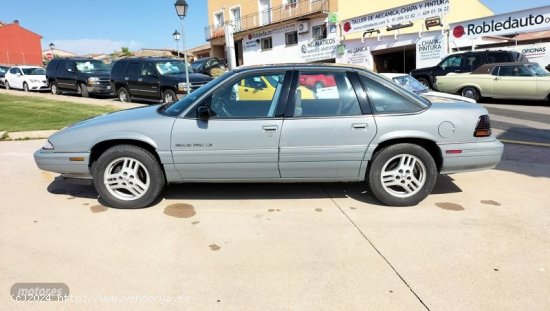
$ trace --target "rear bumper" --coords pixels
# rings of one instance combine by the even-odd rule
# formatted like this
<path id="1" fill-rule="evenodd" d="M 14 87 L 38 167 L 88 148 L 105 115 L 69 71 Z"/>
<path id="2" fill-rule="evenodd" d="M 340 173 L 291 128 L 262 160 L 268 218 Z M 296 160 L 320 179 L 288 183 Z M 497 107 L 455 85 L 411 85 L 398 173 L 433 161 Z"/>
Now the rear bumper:
<path id="1" fill-rule="evenodd" d="M 494 141 L 463 144 L 451 144 L 439 145 L 443 158 L 443 164 L 441 170 L 441 174 L 481 170 L 494 168 L 500 161 L 503 151 L 503 144 L 499 141 L 495 139 Z M 461 150 L 461 153 L 453 154 L 447 154 L 446 150 Z"/>
<path id="2" fill-rule="evenodd" d="M 40 169 L 61 174 L 66 177 L 81 178 L 89 179 L 92 178 L 88 166 L 90 153 L 59 153 L 46 151 L 39 149 L 34 154 L 34 158 L 37 165 Z M 70 159 L 73 158 L 83 158 L 83 161 L 75 161 Z"/>

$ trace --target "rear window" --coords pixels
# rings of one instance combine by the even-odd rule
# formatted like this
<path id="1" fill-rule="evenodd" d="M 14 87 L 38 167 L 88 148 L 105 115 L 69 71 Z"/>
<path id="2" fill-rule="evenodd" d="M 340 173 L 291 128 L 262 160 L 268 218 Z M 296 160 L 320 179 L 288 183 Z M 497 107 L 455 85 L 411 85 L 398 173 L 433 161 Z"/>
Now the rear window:
<path id="1" fill-rule="evenodd" d="M 501 63 L 513 61 L 510 58 L 508 53 L 504 52 L 490 52 L 487 54 L 488 62 L 489 63 Z"/>

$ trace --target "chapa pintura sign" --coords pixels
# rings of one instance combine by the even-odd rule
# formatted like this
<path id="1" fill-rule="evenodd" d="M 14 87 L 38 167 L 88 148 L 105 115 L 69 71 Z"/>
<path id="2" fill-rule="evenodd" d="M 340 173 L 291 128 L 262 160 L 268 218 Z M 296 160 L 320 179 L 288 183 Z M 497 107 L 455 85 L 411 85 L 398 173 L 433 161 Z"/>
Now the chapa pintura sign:
<path id="1" fill-rule="evenodd" d="M 363 31 L 369 29 L 375 29 L 421 19 L 445 15 L 449 12 L 449 0 L 426 0 L 378 12 L 344 20 L 342 24 L 344 33 L 351 33 Z"/>

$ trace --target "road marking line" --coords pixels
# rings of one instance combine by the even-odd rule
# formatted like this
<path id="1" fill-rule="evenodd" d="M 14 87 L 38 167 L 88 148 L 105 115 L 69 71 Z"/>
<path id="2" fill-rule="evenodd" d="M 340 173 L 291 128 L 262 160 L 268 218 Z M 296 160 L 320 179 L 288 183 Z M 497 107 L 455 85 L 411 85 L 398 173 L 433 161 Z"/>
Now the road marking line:
<path id="1" fill-rule="evenodd" d="M 523 141 L 512 140 L 504 139 L 499 139 L 500 141 L 504 143 L 515 144 L 527 145 L 543 147 L 550 147 L 550 144 L 546 143 L 533 142 Z"/>

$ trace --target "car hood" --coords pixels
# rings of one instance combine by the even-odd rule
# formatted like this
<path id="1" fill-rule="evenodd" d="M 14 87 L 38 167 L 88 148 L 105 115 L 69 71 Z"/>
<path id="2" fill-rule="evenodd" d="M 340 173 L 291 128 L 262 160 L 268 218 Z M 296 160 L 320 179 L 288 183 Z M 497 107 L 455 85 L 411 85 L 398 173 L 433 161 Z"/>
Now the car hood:
<path id="1" fill-rule="evenodd" d="M 429 91 L 424 93 L 418 94 L 426 98 L 431 101 L 435 100 L 436 102 L 438 98 L 440 98 L 446 100 L 459 101 L 463 101 L 472 103 L 476 103 L 477 102 L 473 99 L 457 95 L 450 94 L 441 92 L 431 91 Z"/>
<path id="2" fill-rule="evenodd" d="M 46 80 L 46 75 L 27 75 L 26 77 L 29 79 L 40 80 Z"/>
<path id="3" fill-rule="evenodd" d="M 83 74 L 90 77 L 110 77 L 110 72 L 108 71 L 95 71 L 97 72 L 85 73 L 81 73 Z"/>
<path id="4" fill-rule="evenodd" d="M 172 126 L 176 118 L 159 114 L 157 111 L 159 105 L 153 105 L 114 112 L 98 116 L 75 123 L 61 130 L 49 137 L 49 141 L 54 145 L 57 152 L 85 152 L 90 150 L 97 142 L 101 141 L 118 139 L 123 140 L 139 140 L 149 143 L 157 148 L 155 137 L 164 136 L 169 138 Z"/>
<path id="5" fill-rule="evenodd" d="M 213 79 L 211 77 L 203 74 L 197 73 L 189 73 L 189 81 L 192 83 L 204 83 L 208 82 Z M 179 82 L 184 82 L 186 81 L 186 77 L 185 73 L 180 73 L 182 74 L 175 74 L 167 76 L 171 79 L 177 80 Z"/>

